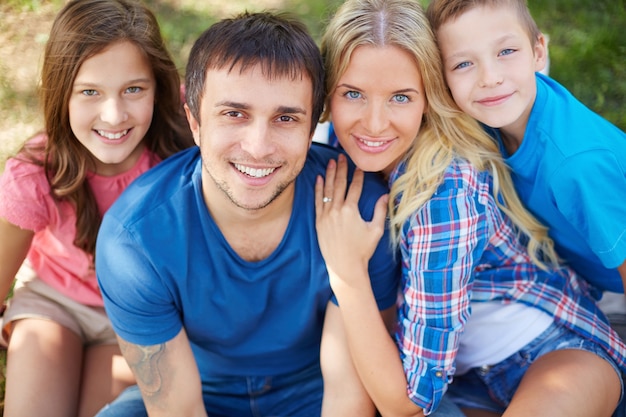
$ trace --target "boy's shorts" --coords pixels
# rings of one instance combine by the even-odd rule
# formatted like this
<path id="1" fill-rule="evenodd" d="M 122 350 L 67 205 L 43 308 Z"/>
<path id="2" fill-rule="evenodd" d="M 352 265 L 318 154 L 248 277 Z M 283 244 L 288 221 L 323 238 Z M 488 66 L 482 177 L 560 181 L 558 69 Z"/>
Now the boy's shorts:
<path id="1" fill-rule="evenodd" d="M 486 410 L 501 414 L 505 411 L 530 365 L 541 356 L 556 350 L 573 349 L 583 350 L 593 353 L 607 361 L 615 370 L 621 380 L 621 371 L 612 358 L 598 344 L 583 338 L 569 329 L 557 325 L 553 323 L 544 332 L 518 352 L 512 355 L 498 364 L 473 368 L 468 372 L 459 376 L 455 376 L 446 393 L 459 407 Z M 623 381 L 621 389 L 623 398 Z"/>
<path id="2" fill-rule="evenodd" d="M 117 339 L 103 307 L 90 306 L 82 304 L 62 294 L 38 278 L 36 274 L 28 262 L 25 262 L 18 272 L 13 293 L 2 319 L 2 342 L 7 345 L 15 321 L 22 319 L 36 319 L 49 320 L 59 324 L 69 329 L 79 336 L 85 345 L 102 345 L 117 344 Z"/>

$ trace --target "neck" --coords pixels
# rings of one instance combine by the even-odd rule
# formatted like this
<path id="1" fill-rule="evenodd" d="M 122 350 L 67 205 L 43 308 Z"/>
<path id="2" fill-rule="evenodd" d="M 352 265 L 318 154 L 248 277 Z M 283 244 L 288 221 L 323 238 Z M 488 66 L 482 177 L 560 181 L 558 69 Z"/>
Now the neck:
<path id="1" fill-rule="evenodd" d="M 210 214 L 226 240 L 234 251 L 244 260 L 252 262 L 265 259 L 276 249 L 282 240 L 291 218 L 295 189 L 295 184 L 291 184 L 278 196 L 271 201 L 267 206 L 257 209 L 246 209 L 237 206 L 221 191 L 214 187 L 209 195 L 205 192 L 205 203 Z"/>

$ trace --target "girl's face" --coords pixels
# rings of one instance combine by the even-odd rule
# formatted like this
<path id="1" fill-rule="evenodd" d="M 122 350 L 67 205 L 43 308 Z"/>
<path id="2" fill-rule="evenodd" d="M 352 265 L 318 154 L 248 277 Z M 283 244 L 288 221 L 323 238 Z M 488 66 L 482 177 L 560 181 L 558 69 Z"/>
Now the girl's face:
<path id="1" fill-rule="evenodd" d="M 331 93 L 330 106 L 334 128 L 340 143 L 358 167 L 365 171 L 381 172 L 387 177 L 411 146 L 419 131 L 423 114 L 427 105 L 421 76 L 416 62 L 411 54 L 396 46 L 379 47 L 366 45 L 357 47 L 351 56 L 348 67 L 339 79 L 335 90 Z"/>
<path id="2" fill-rule="evenodd" d="M 135 165 L 143 150 L 142 141 L 151 124 L 154 107 L 156 82 L 148 60 L 137 46 L 130 42 L 125 41 L 111 45 L 102 52 L 87 59 L 81 66 L 74 81 L 69 103 L 70 126 L 75 135 L 81 143 L 97 160 L 97 174 L 111 176 L 126 171 Z"/>

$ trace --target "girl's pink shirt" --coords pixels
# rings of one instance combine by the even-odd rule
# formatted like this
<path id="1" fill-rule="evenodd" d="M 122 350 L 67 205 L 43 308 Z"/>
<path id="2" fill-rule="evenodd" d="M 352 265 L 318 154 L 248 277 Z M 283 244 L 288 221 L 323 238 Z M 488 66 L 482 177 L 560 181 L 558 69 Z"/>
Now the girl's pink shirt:
<path id="1" fill-rule="evenodd" d="M 91 256 L 73 244 L 76 232 L 76 214 L 72 204 L 66 201 L 60 202 L 52 198 L 43 168 L 15 158 L 7 160 L 4 172 L 0 178 L 0 216 L 23 229 L 32 230 L 35 234 L 27 257 L 39 278 L 67 296 L 85 305 L 104 306 L 98 286 Z M 88 175 L 87 180 L 94 194 L 101 216 L 105 212 L 132 181 L 160 161 L 159 157 L 146 149 L 137 162 L 130 170 L 115 176 Z M 45 135 L 32 140 L 46 140 Z"/>

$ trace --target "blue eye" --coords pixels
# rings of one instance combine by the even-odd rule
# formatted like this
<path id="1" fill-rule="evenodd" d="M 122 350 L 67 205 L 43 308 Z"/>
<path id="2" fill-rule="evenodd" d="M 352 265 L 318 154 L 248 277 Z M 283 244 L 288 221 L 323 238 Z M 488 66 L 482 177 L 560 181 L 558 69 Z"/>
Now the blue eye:
<path id="1" fill-rule="evenodd" d="M 397 102 L 398 103 L 406 103 L 410 102 L 410 98 L 407 95 L 403 94 L 397 94 L 393 96 L 393 101 Z"/>
<path id="2" fill-rule="evenodd" d="M 142 91 L 142 88 L 140 87 L 132 86 L 134 87 L 129 87 L 125 90 L 129 93 L 133 94 L 138 93 Z"/>
<path id="3" fill-rule="evenodd" d="M 357 99 L 361 97 L 361 93 L 352 90 L 347 92 L 344 95 L 350 99 Z"/>
<path id="4" fill-rule="evenodd" d="M 503 50 L 498 54 L 498 56 L 502 56 L 509 55 L 515 52 L 515 50 L 513 49 L 508 48 Z"/>
<path id="5" fill-rule="evenodd" d="M 97 91 L 92 89 L 86 89 L 88 90 L 83 90 L 82 89 L 81 94 L 88 96 L 95 96 L 97 93 Z"/>
<path id="6" fill-rule="evenodd" d="M 454 69 L 462 69 L 467 67 L 471 65 L 470 62 L 467 61 L 459 63 L 456 67 L 455 65 Z"/>

